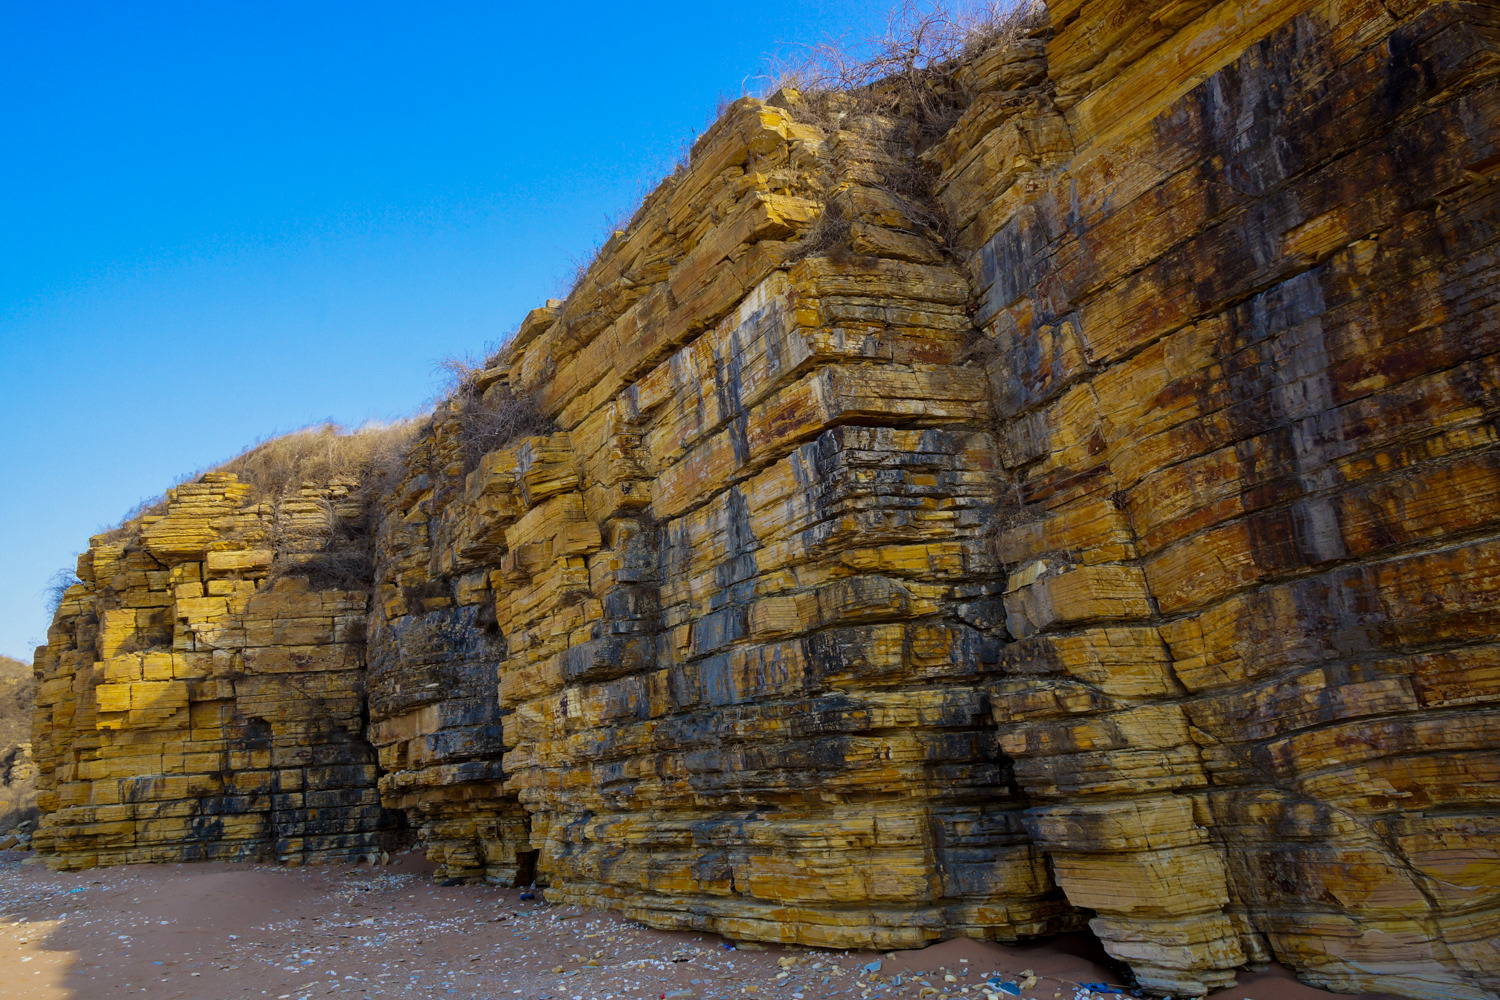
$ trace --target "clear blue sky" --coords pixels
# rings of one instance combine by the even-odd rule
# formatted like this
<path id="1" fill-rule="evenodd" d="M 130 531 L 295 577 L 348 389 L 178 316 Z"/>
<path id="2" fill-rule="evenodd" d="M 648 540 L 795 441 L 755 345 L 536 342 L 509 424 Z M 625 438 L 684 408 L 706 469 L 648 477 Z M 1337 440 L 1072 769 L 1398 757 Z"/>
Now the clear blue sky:
<path id="1" fill-rule="evenodd" d="M 710 120 L 718 99 L 756 90 L 766 56 L 781 47 L 876 32 L 888 3 L 757 1 L 753 3 L 101 3 L 0 1 L 0 526 L 0 652 L 30 661 L 33 643 L 45 640 L 44 588 L 51 575 L 138 501 L 270 434 L 329 418 L 350 425 L 414 413 L 435 394 L 434 362 L 496 343 L 530 308 L 556 292 L 573 265 Z"/>

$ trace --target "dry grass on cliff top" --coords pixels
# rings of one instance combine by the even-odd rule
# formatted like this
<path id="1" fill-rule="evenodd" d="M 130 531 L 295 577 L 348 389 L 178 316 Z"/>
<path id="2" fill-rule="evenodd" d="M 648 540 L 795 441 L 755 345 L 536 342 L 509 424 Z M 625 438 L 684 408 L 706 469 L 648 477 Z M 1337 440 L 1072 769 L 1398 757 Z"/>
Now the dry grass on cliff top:
<path id="1" fill-rule="evenodd" d="M 1046 30 L 1048 22 L 1044 0 L 902 0 L 889 11 L 883 31 L 867 38 L 840 37 L 813 44 L 796 45 L 767 56 L 762 73 L 747 76 L 744 94 L 792 110 L 797 119 L 831 131 L 884 132 L 883 138 L 903 138 L 920 151 L 946 133 L 956 122 L 974 95 L 965 92 L 954 71 L 991 49 Z M 643 183 L 633 206 L 609 220 L 592 250 L 572 259 L 570 270 L 554 290 L 559 298 L 569 302 L 600 259 L 610 236 L 633 226 L 643 206 L 662 185 L 683 174 L 691 167 L 691 148 L 699 135 L 684 141 L 682 155 L 655 183 Z M 820 255 L 842 242 L 849 226 L 836 206 L 804 238 L 803 256 Z M 915 163 L 908 177 L 895 178 L 895 193 L 907 201 L 925 202 L 930 196 L 930 181 Z M 722 95 L 703 132 L 717 122 L 733 101 Z M 915 205 L 914 217 L 925 218 L 925 205 Z M 932 220 L 935 229 L 943 230 L 942 220 Z"/>
<path id="2" fill-rule="evenodd" d="M 332 423 L 305 428 L 260 442 L 233 458 L 206 471 L 236 474 L 241 481 L 252 486 L 258 499 L 275 499 L 295 494 L 304 482 L 323 485 L 342 481 L 353 487 L 374 488 L 404 457 L 422 423 L 416 419 L 349 430 Z"/>
<path id="3" fill-rule="evenodd" d="M 1046 10 L 1040 0 L 984 0 L 974 3 L 904 1 L 891 9 L 883 33 L 866 39 L 838 39 L 800 48 L 793 57 L 772 57 L 761 79 L 772 101 L 795 91 L 798 116 L 830 129 L 883 130 L 920 148 L 956 122 L 968 98 L 956 83 L 954 68 L 992 48 L 1043 28 Z M 350 430 L 331 423 L 299 429 L 258 443 L 221 464 L 181 478 L 193 482 L 204 472 L 229 472 L 253 487 L 255 500 L 275 500 L 296 493 L 302 484 L 348 481 L 368 508 L 399 479 L 402 462 L 414 442 L 430 425 L 430 416 Z M 460 423 L 461 461 L 465 472 L 476 466 L 480 457 L 523 435 L 555 433 L 555 423 L 543 412 L 535 395 L 515 392 L 503 383 L 481 392 L 479 375 L 503 355 L 503 345 L 484 363 L 451 358 L 440 365 L 449 373 L 435 410 L 452 403 Z M 928 217 L 928 183 L 915 175 L 887 178 L 918 219 L 941 231 L 942 219 Z M 822 223 L 804 236 L 808 255 L 826 252 L 839 241 L 843 213 L 831 205 Z M 166 512 L 164 496 L 144 500 L 103 536 L 116 542 L 132 534 L 139 517 Z M 575 275 L 574 288 L 598 259 L 597 252 Z M 685 156 L 673 173 L 687 169 Z"/>
<path id="4" fill-rule="evenodd" d="M 1042 0 L 982 0 L 966 3 L 903 1 L 889 11 L 883 32 L 865 39 L 842 38 L 806 46 L 772 57 L 764 79 L 769 81 L 768 94 L 795 89 L 805 98 L 838 94 L 855 102 L 838 104 L 832 125 L 837 128 L 853 114 L 879 112 L 902 114 L 928 133 L 938 134 L 950 128 L 969 98 L 954 78 L 956 68 L 993 48 L 1045 28 L 1047 11 Z"/>
<path id="5" fill-rule="evenodd" d="M 279 515 L 272 518 L 269 543 L 276 555 L 270 577 L 304 576 L 315 589 L 367 590 L 374 576 L 370 515 L 382 495 L 399 476 L 402 463 L 415 439 L 428 425 L 423 417 L 386 424 L 374 424 L 350 430 L 331 422 L 304 428 L 261 441 L 223 463 L 180 477 L 182 483 L 199 481 L 206 472 L 232 473 L 252 488 L 249 502 L 275 502 L 297 495 L 305 483 L 319 488 L 342 483 L 366 514 L 352 521 L 336 514 L 332 505 L 323 500 L 328 512 L 328 530 L 315 538 L 286 530 Z M 141 517 L 165 514 L 169 504 L 164 495 L 142 501 L 115 526 L 96 536 L 106 542 L 129 545 L 138 540 Z M 53 615 L 69 585 L 78 581 L 70 569 L 58 572 L 49 588 Z"/>
<path id="6" fill-rule="evenodd" d="M 304 482 L 322 486 L 337 482 L 347 483 L 358 500 L 368 508 L 395 473 L 423 424 L 418 418 L 380 425 L 369 425 L 351 430 L 332 423 L 313 426 L 263 440 L 225 462 L 180 477 L 180 483 L 199 481 L 205 472 L 230 472 L 252 487 L 252 501 L 275 501 L 297 493 Z M 141 517 L 165 514 L 168 504 L 164 494 L 140 502 L 115 525 L 99 534 L 105 541 L 129 543 L 138 532 Z M 69 578 L 54 585 L 54 604 L 68 584 L 76 580 L 66 571 Z"/>
<path id="7" fill-rule="evenodd" d="M 400 467 L 414 440 L 427 424 L 416 418 L 392 424 L 367 426 L 350 431 L 331 423 L 303 429 L 262 442 L 210 471 L 234 474 L 254 489 L 253 498 L 273 502 L 298 495 L 304 484 L 316 489 L 334 485 L 345 485 L 364 514 L 351 520 L 326 499 L 318 499 L 327 516 L 326 531 L 307 532 L 306 525 L 296 526 L 277 512 L 271 521 L 270 546 L 275 556 L 268 579 L 303 577 L 314 590 L 369 590 L 374 578 L 372 515 L 382 496 L 399 477 Z"/>
<path id="8" fill-rule="evenodd" d="M 851 43 L 843 40 L 803 47 L 796 58 L 775 60 L 767 77 L 774 91 L 767 101 L 786 108 L 799 119 L 831 133 L 852 132 L 896 153 L 875 178 L 865 180 L 891 195 L 907 215 L 956 264 L 968 263 L 945 212 L 933 196 L 931 174 L 918 158 L 955 126 L 976 95 L 960 70 L 986 53 L 1047 30 L 1046 8 L 1039 0 L 997 0 L 965 5 L 907 0 L 890 11 L 883 34 Z M 794 260 L 812 256 L 838 256 L 849 251 L 850 226 L 838 190 L 829 196 Z"/>

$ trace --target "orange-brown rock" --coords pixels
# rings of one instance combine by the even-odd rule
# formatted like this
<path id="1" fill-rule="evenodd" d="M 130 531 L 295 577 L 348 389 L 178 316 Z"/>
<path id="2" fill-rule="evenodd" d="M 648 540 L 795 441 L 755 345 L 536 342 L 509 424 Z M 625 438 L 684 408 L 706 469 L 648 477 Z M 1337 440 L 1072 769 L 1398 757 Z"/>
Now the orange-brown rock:
<path id="1" fill-rule="evenodd" d="M 257 538 L 281 517 L 222 479 L 181 486 L 166 517 L 141 519 L 138 542 L 96 541 L 41 653 L 37 745 L 48 817 L 38 844 L 65 864 L 265 851 L 272 827 L 251 818 L 192 839 L 189 801 L 272 801 L 220 790 L 280 768 L 236 757 L 200 771 L 195 761 L 264 718 L 303 782 L 331 732 L 363 763 L 320 787 L 346 826 L 296 850 L 322 857 L 395 835 L 373 798 L 402 813 L 445 876 L 546 883 L 549 899 L 619 909 L 651 924 L 811 945 L 897 947 L 960 935 L 1012 940 L 1088 925 L 1149 991 L 1197 996 L 1275 956 L 1318 985 L 1425 997 L 1500 998 L 1500 644 L 1499 396 L 1500 18 L 1484 4 L 1359 0 L 1059 0 L 926 80 L 952 117 L 919 119 L 900 89 L 736 101 L 605 248 L 570 296 L 531 312 L 507 347 L 432 416 L 377 498 L 371 594 L 267 581 L 273 556 Z M 327 688 L 309 716 L 275 686 L 315 677 Z M 337 504 L 326 483 L 299 500 Z"/>
<path id="2" fill-rule="evenodd" d="M 270 857 L 297 864 L 374 852 L 401 842 L 403 818 L 380 803 L 375 754 L 363 735 L 366 592 L 309 589 L 305 577 L 267 581 L 274 553 L 266 546 L 275 534 L 326 534 L 337 520 L 362 516 L 345 483 L 306 489 L 277 503 L 258 502 L 233 473 L 209 473 L 168 493 L 164 514 L 141 517 L 113 536 L 97 536 L 78 564 L 80 582 L 67 590 L 38 658 L 34 747 L 44 819 L 35 842 L 60 869 L 129 862 Z"/>
<path id="3" fill-rule="evenodd" d="M 458 462 L 455 421 L 436 424 L 435 434 L 419 442 L 407 457 L 407 466 L 431 471 L 407 476 L 388 503 L 379 541 L 378 587 L 368 631 L 368 736 L 378 750 L 382 774 L 379 785 L 384 803 L 407 812 L 430 859 L 439 863 L 443 877 L 481 877 L 508 885 L 530 883 L 535 877 L 535 852 L 530 848 L 528 816 L 504 785 L 502 733 L 506 718 L 496 699 L 496 670 L 505 653 L 482 572 L 453 580 L 435 567 L 429 519 L 434 510 L 431 481 L 449 482 L 437 499 L 452 495 L 452 476 L 444 476 L 443 469 Z"/>
<path id="4" fill-rule="evenodd" d="M 1228 982 L 1234 968 L 1273 953 L 1317 984 L 1427 996 L 1492 996 L 1500 984 L 1500 858 L 1494 777 L 1496 489 L 1493 381 L 1500 338 L 1495 271 L 1499 24 L 1492 9 L 1459 3 L 1306 2 L 1147 4 L 1097 0 L 1049 4 L 1048 79 L 1025 92 L 978 102 L 926 159 L 939 171 L 938 195 L 977 256 L 971 269 L 1015 508 L 997 543 L 1010 574 L 1001 680 L 989 689 L 1002 746 L 1031 805 L 1025 821 L 1070 902 L 1096 911 L 1090 925 L 1146 986 L 1181 993 Z"/>

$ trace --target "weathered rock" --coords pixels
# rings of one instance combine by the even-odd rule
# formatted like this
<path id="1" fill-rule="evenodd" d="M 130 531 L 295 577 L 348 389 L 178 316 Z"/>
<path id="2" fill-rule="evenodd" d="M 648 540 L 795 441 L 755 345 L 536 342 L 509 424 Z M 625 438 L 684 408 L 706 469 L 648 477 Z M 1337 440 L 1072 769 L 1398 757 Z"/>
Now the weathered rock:
<path id="1" fill-rule="evenodd" d="M 998 544 L 1011 573 L 1005 601 L 1012 643 L 991 694 L 1003 746 L 1032 805 L 1025 822 L 1071 902 L 1095 910 L 1092 927 L 1146 986 L 1177 993 L 1229 982 L 1233 968 L 1273 952 L 1321 985 L 1424 995 L 1491 996 L 1500 985 L 1500 843 L 1484 777 L 1495 768 L 1494 696 L 1494 399 L 1474 389 L 1492 379 L 1500 337 L 1496 311 L 1497 24 L 1493 12 L 1464 4 L 1269 3 L 1052 3 L 1047 79 L 1024 93 L 981 100 L 931 154 L 941 198 L 970 248 L 1007 468 L 1019 506 Z"/>
<path id="2" fill-rule="evenodd" d="M 292 864 L 344 857 L 401 843 L 403 821 L 380 804 L 375 754 L 363 736 L 366 591 L 310 590 L 304 578 L 267 582 L 273 553 L 262 545 L 275 533 L 296 533 L 299 519 L 323 525 L 349 490 L 343 484 L 308 489 L 277 504 L 250 501 L 249 489 L 232 474 L 210 473 L 169 493 L 165 516 L 145 516 L 113 538 L 98 535 L 78 563 L 79 583 L 68 589 L 37 660 L 37 709 L 34 738 L 43 822 L 35 842 L 55 868 L 76 868 L 123 862 L 273 857 Z"/>
<path id="3" fill-rule="evenodd" d="M 48 820 L 38 844 L 65 864 L 233 853 L 266 842 L 265 823 L 193 839 L 129 800 L 137 773 L 160 775 L 163 804 L 192 801 L 184 740 L 237 740 L 249 714 L 281 722 L 286 754 L 314 753 L 334 731 L 366 756 L 334 795 L 348 828 L 309 857 L 390 835 L 372 794 L 409 821 L 445 876 L 546 882 L 549 899 L 616 908 L 652 924 L 805 944 L 893 947 L 964 935 L 1013 940 L 1087 924 L 1152 992 L 1198 995 L 1274 955 L 1319 985 L 1421 996 L 1500 997 L 1499 670 L 1499 399 L 1500 19 L 1482 5 L 1338 0 L 1142 4 L 1119 0 L 1053 0 L 1045 15 L 967 56 L 942 83 L 960 115 L 940 136 L 903 126 L 908 108 L 779 96 L 735 102 L 607 246 L 567 300 L 532 311 L 504 352 L 433 416 L 380 496 L 368 621 L 362 594 L 268 586 L 267 519 L 311 532 L 320 521 L 316 490 L 272 516 L 225 479 L 181 487 L 166 517 L 141 519 L 139 544 L 96 543 L 42 653 L 37 741 Z M 274 686 L 315 675 L 328 686 L 316 725 Z M 526 432 L 476 455 L 475 413 Z M 225 758 L 223 783 L 273 768 Z"/>

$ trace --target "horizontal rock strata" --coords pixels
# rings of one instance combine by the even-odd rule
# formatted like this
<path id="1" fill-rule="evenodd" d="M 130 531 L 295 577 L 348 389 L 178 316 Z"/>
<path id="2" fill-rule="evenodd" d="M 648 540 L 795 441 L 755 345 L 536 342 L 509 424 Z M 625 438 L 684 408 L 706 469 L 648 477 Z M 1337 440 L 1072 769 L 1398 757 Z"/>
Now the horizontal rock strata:
<path id="1" fill-rule="evenodd" d="M 35 777 L 36 770 L 31 753 L 31 724 L 34 711 L 34 691 L 31 666 L 15 659 L 0 655 L 0 844 L 14 831 L 20 841 L 29 841 L 37 816 Z"/>
<path id="2" fill-rule="evenodd" d="M 142 517 L 124 538 L 96 537 L 77 567 L 81 582 L 67 590 L 36 663 L 37 707 L 34 744 L 44 821 L 35 841 L 56 867 L 70 869 L 129 862 L 263 858 L 299 863 L 350 857 L 402 843 L 404 818 L 380 803 L 375 755 L 363 732 L 366 593 L 309 589 L 304 578 L 267 582 L 274 552 L 262 546 L 274 532 L 300 529 L 326 534 L 330 520 L 359 513 L 342 502 L 347 486 L 312 489 L 276 505 L 251 501 L 249 489 L 231 474 L 210 473 L 169 493 L 164 516 Z"/>
<path id="3" fill-rule="evenodd" d="M 62 865 L 260 853 L 307 859 L 353 853 L 415 835 L 446 876 L 546 885 L 550 900 L 618 909 L 653 925 L 831 947 L 904 947 L 961 935 L 1014 941 L 1087 925 L 1148 991 L 1196 996 L 1275 956 L 1318 985 L 1421 997 L 1500 998 L 1500 729 L 1497 242 L 1500 238 L 1500 18 L 1486 5 L 1355 0 L 1056 1 L 907 92 L 890 80 L 861 95 L 779 95 L 733 103 L 562 300 L 532 311 L 506 349 L 438 409 L 366 509 L 337 481 L 264 502 L 224 475 L 179 487 L 167 511 L 95 541 L 40 653 L 36 751 L 46 819 L 36 843 Z M 311 538 L 368 517 L 374 564 L 360 590 L 325 589 L 267 552 L 283 520 Z"/>
<path id="4" fill-rule="evenodd" d="M 1032 806 L 1025 823 L 1070 901 L 1096 912 L 1090 926 L 1145 985 L 1176 993 L 1230 982 L 1233 968 L 1274 954 L 1324 986 L 1429 996 L 1490 996 L 1500 985 L 1500 830 L 1488 778 L 1497 763 L 1494 719 L 1496 496 L 1493 380 L 1498 359 L 1496 18 L 1467 4 L 1184 4 L 1149 14 L 1141 4 L 1054 5 L 1047 83 L 1001 101 L 976 103 L 929 157 L 948 213 L 975 247 L 976 319 L 992 339 L 989 366 L 1016 510 L 997 542 L 1010 574 L 1005 601 L 1010 644 L 990 696 L 1003 747 Z"/>

